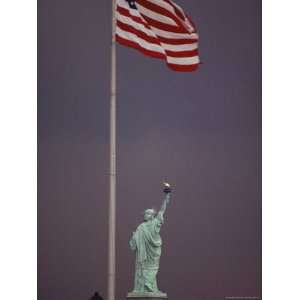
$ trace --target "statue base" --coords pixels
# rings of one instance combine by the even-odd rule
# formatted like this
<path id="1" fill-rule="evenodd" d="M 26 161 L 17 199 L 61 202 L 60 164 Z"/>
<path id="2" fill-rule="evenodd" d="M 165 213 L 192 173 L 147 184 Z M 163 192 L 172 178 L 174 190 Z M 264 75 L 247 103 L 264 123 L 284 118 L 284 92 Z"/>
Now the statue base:
<path id="1" fill-rule="evenodd" d="M 167 294 L 162 292 L 129 292 L 126 298 L 129 299 L 133 298 L 141 300 L 145 299 L 147 300 L 154 299 L 152 300 L 159 299 L 167 299 Z"/>

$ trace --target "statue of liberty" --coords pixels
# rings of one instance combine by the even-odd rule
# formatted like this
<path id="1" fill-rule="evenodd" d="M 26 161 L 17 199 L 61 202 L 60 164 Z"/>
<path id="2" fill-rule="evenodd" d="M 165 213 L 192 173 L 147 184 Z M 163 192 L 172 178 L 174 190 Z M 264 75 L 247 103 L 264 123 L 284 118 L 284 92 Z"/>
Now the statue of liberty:
<path id="1" fill-rule="evenodd" d="M 144 222 L 138 226 L 131 239 L 129 243 L 131 249 L 136 253 L 135 271 L 134 288 L 132 292 L 128 293 L 127 298 L 136 297 L 142 297 L 167 298 L 167 294 L 162 292 L 158 289 L 156 277 L 159 269 L 159 263 L 161 252 L 162 241 L 160 235 L 160 229 L 164 221 L 164 215 L 167 205 L 170 200 L 171 189 L 169 183 L 164 183 L 164 187 L 165 198 L 159 211 L 156 213 L 154 209 L 147 209 L 144 213 Z"/>

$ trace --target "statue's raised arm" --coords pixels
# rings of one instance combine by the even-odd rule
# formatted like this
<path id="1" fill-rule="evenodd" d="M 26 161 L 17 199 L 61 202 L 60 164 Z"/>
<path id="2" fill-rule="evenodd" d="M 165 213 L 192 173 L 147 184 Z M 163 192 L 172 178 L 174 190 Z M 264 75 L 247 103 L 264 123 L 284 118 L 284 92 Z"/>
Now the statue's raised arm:
<path id="1" fill-rule="evenodd" d="M 162 205 L 158 213 L 159 214 L 163 216 L 163 213 L 164 215 L 168 202 L 169 204 L 171 193 L 171 188 L 170 184 L 166 183 L 164 183 L 164 189 L 165 197 L 163 201 Z"/>

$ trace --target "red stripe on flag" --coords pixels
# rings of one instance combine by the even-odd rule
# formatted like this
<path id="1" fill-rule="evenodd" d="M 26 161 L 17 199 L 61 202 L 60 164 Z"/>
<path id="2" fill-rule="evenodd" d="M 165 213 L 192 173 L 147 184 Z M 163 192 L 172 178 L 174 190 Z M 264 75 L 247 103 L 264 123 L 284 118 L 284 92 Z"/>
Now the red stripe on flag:
<path id="1" fill-rule="evenodd" d="M 179 45 L 188 44 L 192 44 L 197 42 L 197 39 L 177 39 L 167 38 L 159 36 L 159 34 L 156 34 L 159 40 L 163 43 L 173 45 Z"/>
<path id="2" fill-rule="evenodd" d="M 150 18 L 143 14 L 142 15 L 145 20 L 146 20 L 149 25 L 162 30 L 171 32 L 176 33 L 188 33 L 188 31 L 187 31 L 181 27 L 180 28 L 176 26 L 172 25 L 169 25 L 158 21 Z"/>
<path id="3" fill-rule="evenodd" d="M 180 65 L 167 63 L 168 67 L 170 67 L 172 70 L 182 72 L 191 72 L 197 70 L 199 66 L 199 64 L 187 65 Z"/>
<path id="4" fill-rule="evenodd" d="M 165 51 L 167 55 L 167 56 L 174 57 L 187 57 L 185 58 L 191 57 L 198 56 L 198 51 L 196 48 L 195 50 L 183 51 L 178 52 L 174 51 L 166 50 Z"/>

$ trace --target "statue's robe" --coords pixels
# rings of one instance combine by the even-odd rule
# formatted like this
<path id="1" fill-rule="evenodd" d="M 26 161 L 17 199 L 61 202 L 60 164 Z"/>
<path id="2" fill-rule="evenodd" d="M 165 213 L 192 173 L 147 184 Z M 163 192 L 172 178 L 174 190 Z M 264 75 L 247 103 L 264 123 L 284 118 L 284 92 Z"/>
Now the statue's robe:
<path id="1" fill-rule="evenodd" d="M 133 292 L 158 292 L 156 277 L 159 267 L 159 261 L 161 254 L 161 249 L 162 241 L 159 233 L 161 226 L 163 223 L 163 215 L 160 211 L 153 219 L 143 223 L 139 225 L 130 242 L 131 249 L 135 251 L 136 253 L 135 275 L 134 290 Z"/>

